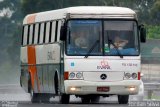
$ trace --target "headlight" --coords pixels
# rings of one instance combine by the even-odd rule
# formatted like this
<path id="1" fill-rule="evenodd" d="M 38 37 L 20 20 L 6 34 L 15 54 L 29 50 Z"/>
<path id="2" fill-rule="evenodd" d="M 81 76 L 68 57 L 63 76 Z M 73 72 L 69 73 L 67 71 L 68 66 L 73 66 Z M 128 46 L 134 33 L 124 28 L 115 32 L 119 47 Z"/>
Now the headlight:
<path id="1" fill-rule="evenodd" d="M 81 79 L 79 80 L 83 79 L 83 72 L 70 72 L 69 74 L 69 78 L 67 79 L 74 80 L 78 80 Z"/>
<path id="2" fill-rule="evenodd" d="M 76 76 L 78 79 L 82 78 L 82 73 L 80 72 L 79 71 L 76 75 Z"/>
<path id="3" fill-rule="evenodd" d="M 73 79 L 75 77 L 75 73 L 73 72 L 71 72 L 69 76 L 70 79 Z"/>
<path id="4" fill-rule="evenodd" d="M 129 79 L 131 76 L 131 74 L 129 73 L 125 73 L 125 78 Z"/>
<path id="5" fill-rule="evenodd" d="M 137 74 L 136 73 L 132 73 L 132 78 L 135 79 L 137 78 Z"/>

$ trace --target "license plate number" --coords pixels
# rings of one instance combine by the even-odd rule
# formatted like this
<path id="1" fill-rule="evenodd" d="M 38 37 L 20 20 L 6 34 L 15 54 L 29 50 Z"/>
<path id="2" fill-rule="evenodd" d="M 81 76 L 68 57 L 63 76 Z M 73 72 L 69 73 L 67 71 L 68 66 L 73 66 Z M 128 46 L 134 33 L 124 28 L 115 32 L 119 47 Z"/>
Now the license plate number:
<path id="1" fill-rule="evenodd" d="M 97 92 L 107 92 L 111 89 L 109 87 L 97 87 Z"/>

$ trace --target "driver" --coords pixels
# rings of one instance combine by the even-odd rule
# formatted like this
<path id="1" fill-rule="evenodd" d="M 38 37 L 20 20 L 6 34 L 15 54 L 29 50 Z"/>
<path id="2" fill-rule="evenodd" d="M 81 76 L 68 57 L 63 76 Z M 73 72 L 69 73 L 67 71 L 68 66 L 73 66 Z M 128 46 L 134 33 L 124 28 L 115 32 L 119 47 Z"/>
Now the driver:
<path id="1" fill-rule="evenodd" d="M 110 47 L 112 48 L 116 47 L 118 49 L 123 49 L 124 47 L 124 45 L 125 47 L 127 43 L 128 45 L 128 40 L 123 39 L 118 36 L 117 35 L 114 39 L 114 44 L 115 46 Z"/>

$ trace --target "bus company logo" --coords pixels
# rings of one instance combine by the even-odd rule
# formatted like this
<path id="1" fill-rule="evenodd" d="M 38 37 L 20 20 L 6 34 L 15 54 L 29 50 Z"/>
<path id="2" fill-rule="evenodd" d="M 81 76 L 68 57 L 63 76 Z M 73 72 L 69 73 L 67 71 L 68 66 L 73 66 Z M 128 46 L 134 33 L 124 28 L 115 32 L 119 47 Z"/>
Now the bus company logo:
<path id="1" fill-rule="evenodd" d="M 105 60 L 103 60 L 101 61 L 99 66 L 97 66 L 97 69 L 111 69 L 107 61 Z"/>

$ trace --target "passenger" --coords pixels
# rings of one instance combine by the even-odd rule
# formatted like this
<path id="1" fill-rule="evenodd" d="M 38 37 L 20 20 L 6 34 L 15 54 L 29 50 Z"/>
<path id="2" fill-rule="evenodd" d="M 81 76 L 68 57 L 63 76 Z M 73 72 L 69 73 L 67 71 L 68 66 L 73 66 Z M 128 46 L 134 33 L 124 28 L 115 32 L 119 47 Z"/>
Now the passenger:
<path id="1" fill-rule="evenodd" d="M 71 40 L 70 45 L 68 47 L 68 53 L 77 53 L 86 52 L 87 47 L 88 49 L 88 45 L 87 38 L 85 32 L 81 31 L 73 31 L 71 34 L 70 38 Z"/>

